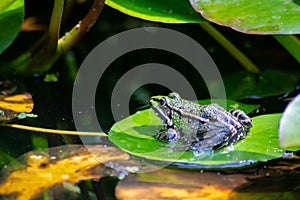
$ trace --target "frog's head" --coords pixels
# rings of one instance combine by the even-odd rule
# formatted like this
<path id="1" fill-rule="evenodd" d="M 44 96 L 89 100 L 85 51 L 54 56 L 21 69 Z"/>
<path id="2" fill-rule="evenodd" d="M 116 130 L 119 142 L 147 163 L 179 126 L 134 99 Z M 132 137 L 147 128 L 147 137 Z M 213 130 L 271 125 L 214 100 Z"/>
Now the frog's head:
<path id="1" fill-rule="evenodd" d="M 152 98 L 151 96 L 150 102 L 149 100 L 150 105 L 153 110 L 160 109 L 164 109 L 164 111 L 167 107 L 168 101 L 168 97 L 166 96 L 153 96 Z"/>
<path id="2" fill-rule="evenodd" d="M 151 97 L 150 102 L 151 107 L 169 108 L 170 110 L 170 106 L 171 106 L 175 103 L 179 103 L 177 102 L 181 99 L 178 93 L 174 92 L 173 92 L 166 96 L 155 96 Z"/>
<path id="3" fill-rule="evenodd" d="M 150 102 L 151 107 L 160 118 L 169 125 L 173 124 L 172 123 L 171 114 L 172 109 L 174 109 L 174 105 L 180 100 L 180 98 L 179 94 L 173 92 L 166 96 L 155 96 L 151 97 Z"/>

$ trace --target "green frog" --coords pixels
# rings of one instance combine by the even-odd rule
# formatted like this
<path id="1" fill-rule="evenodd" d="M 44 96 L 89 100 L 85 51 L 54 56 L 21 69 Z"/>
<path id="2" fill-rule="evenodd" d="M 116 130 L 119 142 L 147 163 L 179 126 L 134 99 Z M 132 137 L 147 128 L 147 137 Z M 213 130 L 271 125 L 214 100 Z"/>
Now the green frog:
<path id="1" fill-rule="evenodd" d="M 242 110 L 236 109 L 227 111 L 217 104 L 201 105 L 188 100 L 182 99 L 178 93 L 173 92 L 166 96 L 157 96 L 151 97 L 150 102 L 151 107 L 157 115 L 162 120 L 163 126 L 161 130 L 155 135 L 155 138 L 161 141 L 169 143 L 179 141 L 182 143 L 185 150 L 190 150 L 194 152 L 206 152 L 233 144 L 246 137 L 247 134 L 252 126 L 252 121 Z"/>

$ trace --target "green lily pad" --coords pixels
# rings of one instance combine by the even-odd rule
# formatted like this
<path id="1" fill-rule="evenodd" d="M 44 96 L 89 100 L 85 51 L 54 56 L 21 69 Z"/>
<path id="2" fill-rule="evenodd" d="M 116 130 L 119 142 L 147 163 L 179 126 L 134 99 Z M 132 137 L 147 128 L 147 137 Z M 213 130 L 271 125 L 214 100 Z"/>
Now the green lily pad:
<path id="1" fill-rule="evenodd" d="M 215 151 L 211 154 L 204 157 L 197 157 L 190 151 L 175 151 L 168 147 L 168 144 L 157 141 L 153 136 L 156 132 L 160 130 L 162 124 L 160 120 L 150 108 L 149 110 L 140 111 L 133 115 L 115 124 L 111 129 L 109 133 L 109 139 L 117 146 L 128 153 L 151 160 L 167 162 L 186 167 L 207 168 L 213 169 L 224 168 L 237 168 L 276 158 L 281 157 L 284 151 L 278 144 L 278 126 L 281 114 L 264 115 L 253 118 L 253 125 L 248 136 L 231 147 L 226 147 Z"/>
<path id="2" fill-rule="evenodd" d="M 245 33 L 260 34 L 296 34 L 300 33 L 300 6 L 298 1 L 276 0 L 255 0 L 257 1 L 249 0 L 207 0 L 203 1 L 195 0 L 190 0 L 191 4 L 193 5 L 194 9 L 201 13 L 203 17 L 210 21 L 223 25 L 228 26 L 234 29 Z"/>
<path id="3" fill-rule="evenodd" d="M 300 148 L 300 123 L 299 125 L 300 118 L 300 95 L 299 95 L 289 104 L 284 112 L 280 122 L 279 135 L 280 145 L 285 148 L 296 147 Z"/>
<path id="4" fill-rule="evenodd" d="M 111 7 L 131 16 L 132 16 L 147 20 L 152 21 L 168 23 L 191 23 L 208 22 L 202 18 L 192 7 L 188 1 L 174 0 L 166 0 L 162 1 L 152 0 L 137 0 L 139 1 L 131 0 L 107 0 L 105 3 Z"/>
<path id="5" fill-rule="evenodd" d="M 1 0 L 0 3 L 0 27 L 2 27 L 0 33 L 0 53 L 1 53 L 11 44 L 18 34 L 20 30 L 23 21 L 24 15 L 24 0 Z"/>

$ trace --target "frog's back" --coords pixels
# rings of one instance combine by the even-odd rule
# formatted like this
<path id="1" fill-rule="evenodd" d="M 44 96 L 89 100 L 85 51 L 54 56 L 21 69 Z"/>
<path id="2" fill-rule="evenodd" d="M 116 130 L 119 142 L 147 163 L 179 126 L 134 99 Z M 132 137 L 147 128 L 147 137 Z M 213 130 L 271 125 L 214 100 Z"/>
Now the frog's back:
<path id="1" fill-rule="evenodd" d="M 202 117 L 210 119 L 214 119 L 218 118 L 220 119 L 224 119 L 228 118 L 228 112 L 222 107 L 217 104 L 209 104 L 211 105 L 206 105 L 202 106 L 201 113 L 200 112 L 201 116 Z"/>

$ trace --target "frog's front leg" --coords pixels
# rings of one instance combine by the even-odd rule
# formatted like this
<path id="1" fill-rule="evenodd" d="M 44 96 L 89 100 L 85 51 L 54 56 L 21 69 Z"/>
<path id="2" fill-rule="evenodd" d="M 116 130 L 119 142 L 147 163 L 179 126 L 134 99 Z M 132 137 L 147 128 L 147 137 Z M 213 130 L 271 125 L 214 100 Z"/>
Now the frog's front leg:
<path id="1" fill-rule="evenodd" d="M 155 138 L 163 142 L 165 142 L 169 143 L 175 141 L 179 139 L 180 135 L 179 131 L 173 127 L 166 127 L 168 128 L 164 128 L 158 132 L 155 136 Z"/>

